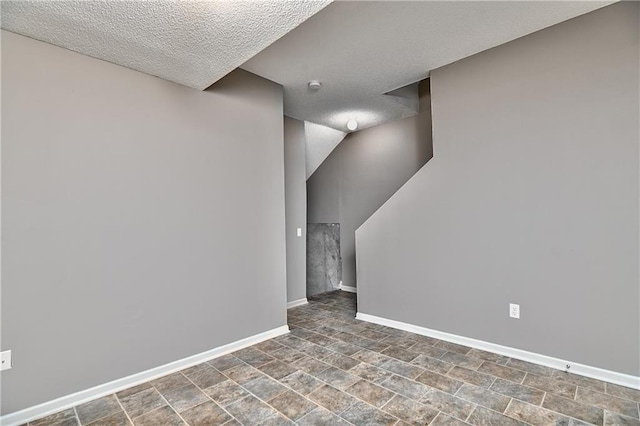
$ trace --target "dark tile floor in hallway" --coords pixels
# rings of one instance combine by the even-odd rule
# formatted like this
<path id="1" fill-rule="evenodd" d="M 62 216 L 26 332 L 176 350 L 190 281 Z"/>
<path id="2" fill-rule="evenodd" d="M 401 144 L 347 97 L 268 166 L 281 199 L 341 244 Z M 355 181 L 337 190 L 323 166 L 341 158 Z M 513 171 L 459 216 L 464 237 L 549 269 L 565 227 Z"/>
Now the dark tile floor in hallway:
<path id="1" fill-rule="evenodd" d="M 311 298 L 310 304 L 288 310 L 290 333 L 145 384 L 75 407 L 29 424 L 34 426 L 51 425 L 222 425 L 453 425 L 640 425 L 640 391 L 627 388 L 419 335 L 355 320 L 356 295 L 338 291 Z"/>

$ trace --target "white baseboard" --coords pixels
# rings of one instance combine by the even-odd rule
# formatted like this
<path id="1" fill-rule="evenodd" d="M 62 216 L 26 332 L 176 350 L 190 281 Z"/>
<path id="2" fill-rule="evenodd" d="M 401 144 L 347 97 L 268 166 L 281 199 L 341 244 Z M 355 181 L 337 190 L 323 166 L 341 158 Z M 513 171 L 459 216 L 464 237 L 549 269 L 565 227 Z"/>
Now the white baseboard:
<path id="1" fill-rule="evenodd" d="M 355 287 L 346 286 L 341 283 L 339 286 L 339 290 L 340 290 L 353 293 L 357 293 L 357 288 Z"/>
<path id="2" fill-rule="evenodd" d="M 288 333 L 290 329 L 286 325 L 242 339 L 204 352 L 116 380 L 49 401 L 41 404 L 18 411 L 0 417 L 0 424 L 4 426 L 21 425 L 89 401 L 138 385 L 198 364 L 281 335 Z"/>
<path id="3" fill-rule="evenodd" d="M 616 372 L 548 356 L 466 337 L 430 329 L 423 327 L 362 313 L 358 312 L 355 318 L 360 320 L 390 327 L 446 341 L 471 347 L 526 361 L 564 371 L 567 365 L 571 366 L 569 372 L 576 374 L 640 390 L 640 377 Z"/>
<path id="4" fill-rule="evenodd" d="M 307 298 L 303 298 L 301 299 L 295 300 L 287 303 L 287 309 L 290 309 L 299 306 L 307 304 L 308 302 Z"/>

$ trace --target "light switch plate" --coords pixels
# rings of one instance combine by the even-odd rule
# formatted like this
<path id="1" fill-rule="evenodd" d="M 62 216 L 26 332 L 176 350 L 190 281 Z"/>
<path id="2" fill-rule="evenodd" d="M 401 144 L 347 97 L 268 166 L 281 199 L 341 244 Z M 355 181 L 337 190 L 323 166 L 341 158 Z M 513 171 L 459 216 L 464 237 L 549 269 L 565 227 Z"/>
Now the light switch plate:
<path id="1" fill-rule="evenodd" d="M 11 350 L 7 350 L 0 353 L 0 371 L 6 370 L 12 368 L 12 365 Z"/>
<path id="2" fill-rule="evenodd" d="M 302 236 L 302 228 L 297 228 L 297 236 L 300 237 Z"/>

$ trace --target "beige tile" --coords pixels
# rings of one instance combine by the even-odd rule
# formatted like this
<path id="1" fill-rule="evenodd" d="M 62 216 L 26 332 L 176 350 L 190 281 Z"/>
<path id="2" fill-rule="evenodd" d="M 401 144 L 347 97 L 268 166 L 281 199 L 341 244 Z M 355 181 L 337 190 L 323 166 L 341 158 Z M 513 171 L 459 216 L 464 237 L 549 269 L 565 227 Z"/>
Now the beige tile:
<path id="1" fill-rule="evenodd" d="M 484 361 L 481 359 L 472 357 L 455 352 L 448 352 L 440 357 L 440 360 L 459 366 L 467 368 L 473 370 L 477 369 Z"/>
<path id="2" fill-rule="evenodd" d="M 169 391 L 164 394 L 165 397 L 174 410 L 179 413 L 207 401 L 208 399 L 204 392 L 194 385 L 192 384 L 187 385 L 187 386 Z"/>
<path id="3" fill-rule="evenodd" d="M 262 372 L 253 367 L 246 364 L 242 364 L 229 369 L 224 371 L 224 375 L 236 382 L 242 385 L 259 377 L 263 377 L 264 375 Z"/>
<path id="4" fill-rule="evenodd" d="M 421 354 L 410 362 L 413 364 L 430 371 L 445 375 L 454 367 L 454 365 L 444 361 Z"/>
<path id="5" fill-rule="evenodd" d="M 468 423 L 478 426 L 491 426 L 495 425 L 506 426 L 527 426 L 527 424 L 525 423 L 502 414 L 488 409 L 484 407 L 478 406 L 471 414 L 468 419 Z"/>
<path id="6" fill-rule="evenodd" d="M 208 401 L 191 408 L 181 413 L 181 417 L 191 426 L 198 426 L 221 425 L 233 418 L 214 402 Z"/>
<path id="7" fill-rule="evenodd" d="M 568 416 L 572 417 L 597 425 L 602 425 L 603 423 L 604 413 L 602 409 L 557 396 L 553 394 L 547 393 L 543 402 L 542 407 L 549 409 Z"/>
<path id="8" fill-rule="evenodd" d="M 296 422 L 298 426 L 346 426 L 351 425 L 333 413 L 325 408 L 320 407 L 313 410 L 313 411 L 306 415 Z"/>
<path id="9" fill-rule="evenodd" d="M 491 386 L 489 390 L 535 405 L 539 405 L 541 404 L 545 394 L 543 391 L 522 385 L 506 380 L 498 378 Z"/>
<path id="10" fill-rule="evenodd" d="M 380 365 L 379 367 L 396 374 L 410 379 L 414 379 L 424 372 L 425 370 L 422 368 L 412 364 L 394 359 L 392 359 Z"/>
<path id="11" fill-rule="evenodd" d="M 411 425 L 427 425 L 438 415 L 438 411 L 421 403 L 400 395 L 397 395 L 381 408 L 382 410 L 398 418 Z"/>
<path id="12" fill-rule="evenodd" d="M 243 364 L 243 362 L 234 356 L 229 354 L 216 358 L 212 360 L 208 361 L 208 364 L 220 371 L 224 371 L 241 364 Z"/>
<path id="13" fill-rule="evenodd" d="M 622 415 L 617 413 L 610 412 L 605 410 L 605 417 L 604 426 L 640 426 L 640 420 Z"/>
<path id="14" fill-rule="evenodd" d="M 264 373 L 276 379 L 280 379 L 298 370 L 289 364 L 283 362 L 278 360 L 274 360 L 257 368 Z"/>
<path id="15" fill-rule="evenodd" d="M 352 405 L 357 402 L 356 398 L 328 385 L 325 385 L 308 395 L 308 398 L 317 404 L 336 414 L 341 413 Z"/>
<path id="16" fill-rule="evenodd" d="M 594 391 L 594 390 L 588 388 L 578 387 L 576 397 L 576 401 L 601 408 L 630 417 L 638 419 L 639 418 L 638 405 L 635 401 L 627 400 Z"/>
<path id="17" fill-rule="evenodd" d="M 442 413 L 439 413 L 432 423 L 428 424 L 431 426 L 468 426 L 469 424 L 460 420 L 446 415 Z"/>
<path id="18" fill-rule="evenodd" d="M 463 382 L 444 376 L 434 372 L 426 371 L 416 378 L 416 381 L 420 382 L 430 387 L 435 388 L 440 390 L 451 394 L 455 394 L 459 390 L 463 383 Z"/>
<path id="19" fill-rule="evenodd" d="M 523 382 L 524 385 L 528 386 L 558 395 L 570 399 L 574 399 L 577 387 L 577 386 L 556 377 L 543 377 L 528 373 Z"/>
<path id="20" fill-rule="evenodd" d="M 617 397 L 632 400 L 640 403 L 640 390 L 609 383 L 606 383 L 606 393 Z"/>
<path id="21" fill-rule="evenodd" d="M 355 425 L 380 426 L 392 426 L 396 424 L 398 420 L 397 418 L 391 415 L 362 402 L 359 401 L 340 414 L 340 416 L 349 422 Z"/>
<path id="22" fill-rule="evenodd" d="M 181 418 L 168 405 L 155 410 L 133 419 L 134 426 L 174 426 L 185 425 Z"/>
<path id="23" fill-rule="evenodd" d="M 152 381 L 151 384 L 162 394 L 168 391 L 186 386 L 191 383 L 186 377 L 179 372 L 177 372 Z"/>
<path id="24" fill-rule="evenodd" d="M 533 425 L 542 426 L 569 426 L 570 419 L 567 417 L 541 407 L 514 399 L 512 400 L 504 413 L 508 416 L 513 418 Z"/>
<path id="25" fill-rule="evenodd" d="M 308 394 L 322 386 L 324 384 L 320 380 L 308 374 L 301 371 L 297 371 L 292 374 L 281 379 L 280 382 L 284 384 L 292 389 L 297 392 L 303 395 L 308 395 Z"/>
<path id="26" fill-rule="evenodd" d="M 468 354 L 471 349 L 471 348 L 466 346 L 450 342 L 442 341 L 440 341 L 435 344 L 435 346 L 446 350 L 450 352 L 454 352 L 458 353 L 463 354 L 463 355 Z"/>
<path id="27" fill-rule="evenodd" d="M 447 375 L 452 378 L 466 382 L 484 388 L 488 388 L 492 385 L 496 378 L 493 376 L 482 373 L 468 369 L 463 367 L 456 366 L 450 370 Z"/>
<path id="28" fill-rule="evenodd" d="M 448 415 L 462 420 L 466 419 L 476 406 L 472 403 L 454 396 L 447 393 L 433 389 L 420 399 L 421 402 L 442 412 Z"/>
<path id="29" fill-rule="evenodd" d="M 151 411 L 166 405 L 166 401 L 155 388 L 152 387 L 120 399 L 121 403 L 128 415 L 132 418 L 134 418 Z"/>
<path id="30" fill-rule="evenodd" d="M 555 370 L 552 375 L 552 377 L 557 378 L 569 383 L 582 387 L 586 387 L 591 388 L 599 392 L 604 393 L 605 391 L 605 382 L 598 380 L 570 373 L 562 372 L 564 371 Z"/>
<path id="31" fill-rule="evenodd" d="M 248 391 L 243 388 L 235 382 L 229 380 L 206 389 L 204 391 L 212 400 L 224 407 L 240 400 L 249 395 Z"/>
<path id="32" fill-rule="evenodd" d="M 333 352 L 322 359 L 322 361 L 332 366 L 339 368 L 343 370 L 348 370 L 354 367 L 360 363 L 360 361 L 340 353 Z"/>
<path id="33" fill-rule="evenodd" d="M 307 357 L 302 359 L 301 359 L 292 363 L 293 366 L 298 369 L 309 374 L 316 374 L 327 369 L 331 367 L 330 365 L 311 357 Z"/>
<path id="34" fill-rule="evenodd" d="M 100 419 L 122 411 L 121 407 L 117 400 L 115 395 L 110 395 L 105 397 L 94 400 L 76 407 L 77 415 L 81 424 L 85 425 Z"/>
<path id="35" fill-rule="evenodd" d="M 486 361 L 477 369 L 477 371 L 488 374 L 508 380 L 518 383 L 521 383 L 525 376 L 526 372 L 520 370 L 516 370 L 508 367 L 502 366 Z"/>
<path id="36" fill-rule="evenodd" d="M 269 405 L 270 405 L 291 420 L 296 421 L 316 408 L 318 406 L 295 392 L 291 391 L 288 391 L 277 396 L 269 401 Z"/>
<path id="37" fill-rule="evenodd" d="M 365 380 L 360 380 L 353 385 L 347 388 L 346 392 L 377 407 L 380 407 L 390 400 L 395 394 L 395 393 L 374 384 Z"/>
<path id="38" fill-rule="evenodd" d="M 502 365 L 506 365 L 510 358 L 506 356 L 501 355 L 474 348 L 473 348 L 466 354 L 469 356 L 491 362 L 495 364 Z"/>
<path id="39" fill-rule="evenodd" d="M 95 421 L 89 424 L 88 426 L 132 426 L 132 423 L 124 412 L 121 411 L 111 415 Z M 59 423 L 55 426 L 65 426 Z"/>
<path id="40" fill-rule="evenodd" d="M 330 367 L 330 368 L 319 373 L 314 376 L 323 381 L 340 390 L 344 390 L 357 382 L 360 378 L 347 372 L 335 367 Z"/>
<path id="41" fill-rule="evenodd" d="M 276 416 L 277 412 L 266 404 L 253 396 L 250 395 L 226 407 L 226 411 L 234 417 L 244 425 L 256 425 L 270 417 Z"/>
<path id="42" fill-rule="evenodd" d="M 263 376 L 244 384 L 243 387 L 251 393 L 264 401 L 268 401 L 278 395 L 287 391 L 286 387 L 277 381 L 269 377 Z"/>
<path id="43" fill-rule="evenodd" d="M 146 382 L 139 385 L 129 388 L 126 389 L 116 393 L 116 396 L 120 399 L 121 399 L 139 392 L 148 389 L 152 387 L 152 386 L 151 382 Z"/>
<path id="44" fill-rule="evenodd" d="M 374 383 L 380 383 L 393 375 L 393 373 L 389 371 L 374 366 L 366 363 L 360 363 L 360 364 L 348 371 L 352 374 Z"/>
<path id="45" fill-rule="evenodd" d="M 535 374 L 539 376 L 550 377 L 552 376 L 554 371 L 559 371 L 554 369 L 525 361 L 515 359 L 511 358 L 505 365 L 512 368 L 524 371 Z"/>
<path id="46" fill-rule="evenodd" d="M 385 355 L 402 361 L 409 362 L 416 358 L 420 354 L 401 348 L 392 346 L 380 352 Z"/>
<path id="47" fill-rule="evenodd" d="M 491 409 L 495 411 L 503 412 L 507 407 L 511 398 L 494 392 L 489 390 L 472 385 L 464 384 L 456 394 L 457 397 L 468 401 Z"/>
<path id="48" fill-rule="evenodd" d="M 51 426 L 56 425 L 63 422 L 69 422 L 76 421 L 76 416 L 75 412 L 73 408 L 72 408 L 48 416 L 31 422 L 28 424 L 35 426 Z"/>
<path id="49" fill-rule="evenodd" d="M 380 383 L 381 386 L 407 397 L 415 400 L 419 400 L 431 389 L 428 387 L 421 383 L 415 382 L 400 376 L 395 375 Z"/>

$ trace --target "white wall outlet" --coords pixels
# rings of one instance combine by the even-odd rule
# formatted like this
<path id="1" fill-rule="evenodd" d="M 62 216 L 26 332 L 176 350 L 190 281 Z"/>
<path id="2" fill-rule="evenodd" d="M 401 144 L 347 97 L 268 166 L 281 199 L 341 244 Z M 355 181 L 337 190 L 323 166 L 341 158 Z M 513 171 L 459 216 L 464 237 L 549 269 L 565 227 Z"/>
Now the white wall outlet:
<path id="1" fill-rule="evenodd" d="M 302 228 L 297 228 L 297 237 L 301 237 L 302 235 Z"/>
<path id="2" fill-rule="evenodd" d="M 0 371 L 6 370 L 12 368 L 11 350 L 7 350 L 0 353 Z"/>
<path id="3" fill-rule="evenodd" d="M 509 313 L 511 318 L 514 318 L 519 319 L 520 317 L 520 305 L 516 304 L 510 304 L 509 307 Z"/>

